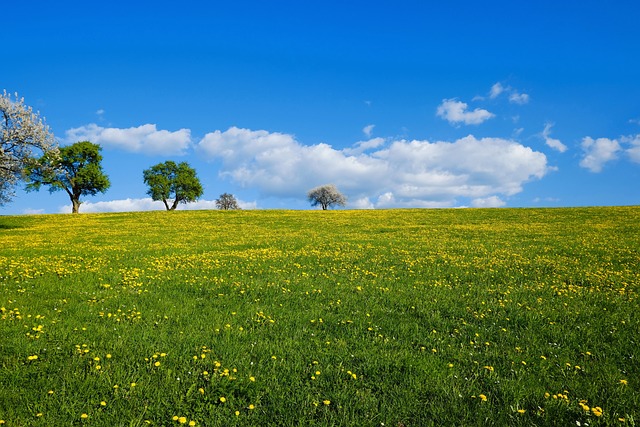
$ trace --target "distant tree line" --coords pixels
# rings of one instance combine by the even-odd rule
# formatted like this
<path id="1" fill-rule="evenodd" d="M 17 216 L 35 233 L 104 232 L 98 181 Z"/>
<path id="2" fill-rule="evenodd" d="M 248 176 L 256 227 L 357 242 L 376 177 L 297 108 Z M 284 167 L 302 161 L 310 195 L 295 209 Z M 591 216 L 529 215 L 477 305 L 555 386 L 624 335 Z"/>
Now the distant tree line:
<path id="1" fill-rule="evenodd" d="M 5 90 L 0 97 L 0 206 L 10 202 L 15 194 L 15 187 L 20 180 L 26 182 L 26 191 L 38 191 L 43 186 L 48 186 L 50 192 L 63 191 L 68 195 L 72 205 L 72 213 L 78 213 L 81 205 L 81 197 L 105 193 L 110 186 L 110 182 L 102 167 L 101 146 L 89 141 L 80 141 L 68 146 L 59 147 L 56 142 L 52 133 L 39 114 L 24 104 L 24 99 L 15 94 L 15 100 Z M 155 165 L 143 171 L 143 179 L 148 188 L 147 194 L 155 201 L 162 201 L 168 211 L 175 210 L 180 203 L 184 204 L 197 201 L 203 195 L 203 187 L 194 169 L 186 162 L 176 163 L 170 160 Z M 346 206 L 346 199 L 332 183 L 314 188 L 306 194 L 311 206 L 321 206 L 323 210 L 336 205 Z M 239 210 L 240 206 L 234 195 L 224 192 L 215 201 L 216 207 L 221 210 Z"/>

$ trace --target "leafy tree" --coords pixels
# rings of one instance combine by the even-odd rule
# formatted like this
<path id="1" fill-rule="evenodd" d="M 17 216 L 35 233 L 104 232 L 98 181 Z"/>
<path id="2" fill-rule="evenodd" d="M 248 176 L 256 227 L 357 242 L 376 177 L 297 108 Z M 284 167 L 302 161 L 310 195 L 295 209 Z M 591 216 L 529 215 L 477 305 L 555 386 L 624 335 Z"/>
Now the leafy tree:
<path id="1" fill-rule="evenodd" d="M 239 210 L 241 209 L 238 204 L 236 198 L 231 194 L 227 193 L 223 193 L 215 202 L 218 209 L 223 210 Z"/>
<path id="2" fill-rule="evenodd" d="M 58 152 L 48 152 L 38 159 L 31 160 L 26 167 L 27 191 L 39 190 L 42 185 L 50 186 L 49 192 L 64 190 L 68 195 L 72 203 L 72 213 L 78 213 L 81 204 L 80 196 L 95 195 L 99 192 L 104 193 L 110 186 L 110 182 L 102 169 L 101 163 L 102 159 L 100 145 L 87 141 L 83 141 L 64 147 L 60 147 Z"/>
<path id="3" fill-rule="evenodd" d="M 309 191 L 307 195 L 311 206 L 321 205 L 323 210 L 327 210 L 330 206 L 335 205 L 345 206 L 347 200 L 345 196 L 339 192 L 337 188 L 332 184 L 328 184 L 317 187 Z"/>
<path id="4" fill-rule="evenodd" d="M 4 90 L 0 97 L 0 206 L 10 201 L 14 194 L 15 184 L 24 177 L 23 173 L 27 163 L 34 157 L 34 152 L 40 154 L 51 153 L 50 156 L 57 152 L 57 145 L 53 135 L 42 119 L 29 107 L 24 104 L 24 98 L 19 98 L 15 93 L 15 102 L 8 93 Z"/>
<path id="5" fill-rule="evenodd" d="M 190 167 L 188 163 L 184 162 L 177 164 L 172 161 L 166 161 L 143 171 L 144 181 L 149 187 L 147 194 L 151 196 L 154 201 L 163 201 L 167 210 L 175 210 L 179 203 L 195 202 L 203 193 L 203 189 L 194 169 Z M 173 199 L 172 205 L 169 204 L 170 199 Z"/>

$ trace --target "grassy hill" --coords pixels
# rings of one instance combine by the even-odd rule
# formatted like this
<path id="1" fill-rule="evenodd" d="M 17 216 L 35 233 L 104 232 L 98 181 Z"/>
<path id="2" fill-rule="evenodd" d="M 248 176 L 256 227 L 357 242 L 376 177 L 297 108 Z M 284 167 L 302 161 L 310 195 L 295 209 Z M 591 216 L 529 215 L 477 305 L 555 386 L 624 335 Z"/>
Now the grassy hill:
<path id="1" fill-rule="evenodd" d="M 635 425 L 640 417 L 640 300 L 640 207 L 609 208 L 340 211 L 193 211 L 0 217 L 0 422 L 8 426 L 57 425 L 338 426 L 520 425 Z"/>

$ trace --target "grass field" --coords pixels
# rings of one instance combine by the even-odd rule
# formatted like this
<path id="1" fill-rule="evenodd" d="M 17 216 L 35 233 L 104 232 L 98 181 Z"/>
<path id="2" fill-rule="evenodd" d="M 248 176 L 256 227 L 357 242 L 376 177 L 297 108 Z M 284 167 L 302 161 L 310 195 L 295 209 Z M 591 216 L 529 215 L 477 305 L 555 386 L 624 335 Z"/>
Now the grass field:
<path id="1" fill-rule="evenodd" d="M 0 217 L 0 423 L 9 426 L 191 426 L 425 426 L 436 425 L 559 426 L 640 425 L 640 207 L 611 208 L 342 211 L 195 211 Z"/>

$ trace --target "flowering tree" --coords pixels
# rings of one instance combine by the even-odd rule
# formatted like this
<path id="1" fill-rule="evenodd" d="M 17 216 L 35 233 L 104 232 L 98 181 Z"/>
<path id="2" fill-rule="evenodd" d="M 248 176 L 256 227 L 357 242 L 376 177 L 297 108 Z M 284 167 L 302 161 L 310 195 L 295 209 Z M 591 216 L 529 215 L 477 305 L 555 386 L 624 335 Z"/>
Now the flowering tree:
<path id="1" fill-rule="evenodd" d="M 223 210 L 239 210 L 241 209 L 238 204 L 236 198 L 231 194 L 227 193 L 223 193 L 215 202 L 218 209 Z"/>
<path id="2" fill-rule="evenodd" d="M 4 91 L 0 96 L 0 206 L 10 201 L 14 195 L 16 182 L 24 178 L 24 170 L 28 162 L 33 160 L 36 154 L 44 154 L 49 153 L 50 156 L 56 156 L 58 152 L 56 143 L 53 134 L 38 113 L 33 112 L 32 108 L 24 104 L 24 99 L 15 94 L 15 100 L 11 100 L 11 95 Z"/>
<path id="3" fill-rule="evenodd" d="M 323 210 L 327 210 L 330 206 L 335 205 L 345 206 L 347 200 L 345 196 L 344 197 L 332 183 L 327 185 L 319 186 L 309 191 L 307 195 L 311 206 L 321 205 Z"/>

